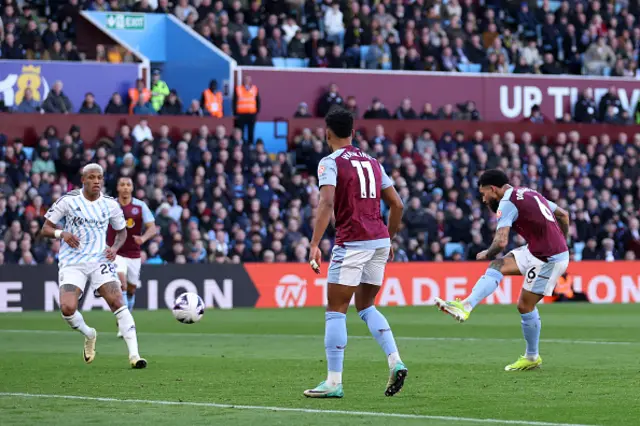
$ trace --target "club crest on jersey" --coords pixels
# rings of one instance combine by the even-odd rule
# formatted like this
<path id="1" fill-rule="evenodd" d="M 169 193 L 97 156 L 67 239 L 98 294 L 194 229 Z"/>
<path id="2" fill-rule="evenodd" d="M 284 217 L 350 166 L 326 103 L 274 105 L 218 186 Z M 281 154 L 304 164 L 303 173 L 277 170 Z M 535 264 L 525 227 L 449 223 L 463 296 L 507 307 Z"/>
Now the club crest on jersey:
<path id="1" fill-rule="evenodd" d="M 502 215 L 502 211 L 500 210 L 498 210 L 496 214 L 496 217 L 499 219 Z"/>
<path id="2" fill-rule="evenodd" d="M 139 213 L 139 212 L 138 208 L 135 208 L 135 207 L 131 209 L 131 213 L 135 215 Z"/>
<path id="3" fill-rule="evenodd" d="M 324 165 L 320 165 L 318 168 L 318 175 L 322 175 L 323 174 L 325 170 L 325 166 Z"/>

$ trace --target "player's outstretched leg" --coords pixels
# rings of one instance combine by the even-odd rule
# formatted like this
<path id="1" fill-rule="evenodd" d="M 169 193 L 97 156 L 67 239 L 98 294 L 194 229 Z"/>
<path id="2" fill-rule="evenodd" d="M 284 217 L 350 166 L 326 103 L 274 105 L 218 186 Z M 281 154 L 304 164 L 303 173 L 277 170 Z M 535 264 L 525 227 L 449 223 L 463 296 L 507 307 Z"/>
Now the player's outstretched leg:
<path id="1" fill-rule="evenodd" d="M 325 349 L 328 366 L 328 370 L 327 379 L 314 388 L 303 391 L 306 397 L 317 398 L 342 398 L 344 395 L 342 383 L 342 375 L 343 369 L 344 353 L 347 343 L 346 313 L 351 299 L 354 293 L 356 287 L 330 283 L 328 285 L 328 305 L 325 314 Z"/>
<path id="2" fill-rule="evenodd" d="M 328 370 L 327 379 L 319 384 L 316 388 L 304 391 L 304 396 L 315 398 L 340 398 L 344 396 L 342 385 L 342 377 L 344 357 L 344 352 L 347 342 L 346 314 L 340 312 L 328 311 L 325 314 L 325 349 L 328 366 Z"/>
<path id="3" fill-rule="evenodd" d="M 116 261 L 116 266 L 118 270 L 117 274 L 121 284 L 123 302 L 128 305 L 127 287 L 126 274 L 126 269 L 123 269 L 123 259 L 117 256 Z M 123 338 L 122 333 L 118 329 L 117 336 L 119 338 Z M 115 325 L 118 325 L 117 320 Z"/>
<path id="4" fill-rule="evenodd" d="M 461 323 L 466 321 L 477 304 L 494 292 L 497 288 L 504 275 L 516 275 L 520 274 L 515 259 L 511 254 L 503 258 L 494 260 L 490 264 L 484 275 L 479 279 L 473 288 L 471 293 L 465 300 L 447 301 L 440 298 L 435 298 L 435 305 L 442 311 L 448 314 Z"/>
<path id="5" fill-rule="evenodd" d="M 129 353 L 129 361 L 132 368 L 141 369 L 147 367 L 147 361 L 139 356 L 135 322 L 127 307 L 123 302 L 122 295 L 119 283 L 114 281 L 106 283 L 99 287 L 98 291 L 103 298 L 107 301 L 117 320 L 119 330 L 127 346 Z"/>
<path id="6" fill-rule="evenodd" d="M 541 320 L 536 305 L 542 297 L 523 289 L 518 304 L 518 309 L 521 315 L 521 323 L 523 334 L 526 344 L 526 348 L 525 355 L 520 357 L 517 361 L 505 367 L 505 371 L 520 371 L 536 369 L 540 367 L 542 363 L 542 359 L 539 354 L 539 344 L 541 328 Z"/>
<path id="7" fill-rule="evenodd" d="M 128 282 L 127 287 L 126 296 L 127 294 L 126 303 L 129 310 L 129 311 L 133 311 L 135 304 L 136 295 L 135 294 L 136 290 L 136 286 L 129 283 Z"/>
<path id="8" fill-rule="evenodd" d="M 390 371 L 390 375 L 385 392 L 385 396 L 393 396 L 402 389 L 408 370 L 402 361 L 399 354 L 393 334 L 388 322 L 383 314 L 378 311 L 373 305 L 358 312 L 359 316 L 367 325 L 371 333 L 386 354 Z"/>
<path id="9" fill-rule="evenodd" d="M 61 314 L 70 327 L 82 333 L 85 337 L 85 341 L 83 351 L 83 358 L 86 364 L 92 363 L 95 358 L 95 349 L 97 338 L 97 333 L 95 329 L 90 327 L 86 324 L 82 315 L 77 309 L 79 297 L 81 296 L 81 290 L 76 286 L 69 284 L 63 284 L 60 288 L 60 302 Z"/>

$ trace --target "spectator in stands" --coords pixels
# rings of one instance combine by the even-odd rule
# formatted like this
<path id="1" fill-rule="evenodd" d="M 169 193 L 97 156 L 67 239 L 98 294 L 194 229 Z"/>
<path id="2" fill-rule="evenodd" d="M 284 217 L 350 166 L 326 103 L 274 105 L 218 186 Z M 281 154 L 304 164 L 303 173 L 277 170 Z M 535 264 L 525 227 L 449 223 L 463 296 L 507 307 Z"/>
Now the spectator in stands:
<path id="1" fill-rule="evenodd" d="M 198 12 L 192 5 L 190 5 L 188 0 L 178 0 L 177 4 L 174 10 L 174 13 L 181 21 L 186 22 L 189 17 L 195 21 L 198 21 L 199 17 Z"/>
<path id="2" fill-rule="evenodd" d="M 105 114 L 127 114 L 129 110 L 126 105 L 122 102 L 122 98 L 119 92 L 115 92 L 112 96 L 105 110 Z"/>
<path id="3" fill-rule="evenodd" d="M 66 60 L 66 58 L 62 49 L 62 44 L 57 40 L 56 39 L 50 49 L 49 48 L 47 52 L 49 60 L 54 61 L 62 61 Z"/>
<path id="4" fill-rule="evenodd" d="M 611 86 L 606 94 L 601 98 L 598 109 L 600 121 L 604 121 L 606 115 L 609 110 L 609 106 L 613 106 L 613 115 L 617 115 L 623 111 L 622 104 L 619 98 L 616 86 Z"/>
<path id="5" fill-rule="evenodd" d="M 305 46 L 303 38 L 302 31 L 298 30 L 290 41 L 288 41 L 288 53 L 290 58 L 301 58 L 299 59 L 305 58 Z"/>
<path id="6" fill-rule="evenodd" d="M 355 97 L 353 96 L 348 96 L 344 107 L 353 114 L 354 118 L 358 119 L 360 115 L 359 113 L 359 109 L 357 105 L 357 101 Z"/>
<path id="7" fill-rule="evenodd" d="M 258 29 L 257 35 L 251 42 L 251 48 L 250 53 L 254 55 L 258 55 L 259 49 L 261 47 L 267 47 L 268 41 L 266 31 L 263 26 Z"/>
<path id="8" fill-rule="evenodd" d="M 133 115 L 156 115 L 157 113 L 148 100 L 145 100 L 144 96 L 138 98 L 137 103 L 133 109 Z"/>
<path id="9" fill-rule="evenodd" d="M 34 174 L 48 173 L 52 175 L 56 173 L 56 169 L 55 164 L 51 157 L 49 147 L 44 147 L 39 150 L 37 157 L 33 163 L 31 172 Z"/>
<path id="10" fill-rule="evenodd" d="M 201 107 L 200 103 L 197 99 L 193 99 L 187 111 L 186 110 L 186 115 L 193 116 L 202 117 L 204 116 L 204 112 Z"/>
<path id="11" fill-rule="evenodd" d="M 314 55 L 310 58 L 309 67 L 314 68 L 329 68 L 330 63 L 326 53 L 326 46 L 319 46 L 316 50 Z"/>
<path id="12" fill-rule="evenodd" d="M 605 68 L 610 68 L 614 65 L 616 56 L 614 52 L 608 44 L 607 46 L 605 37 L 602 36 L 597 39 L 596 43 L 590 45 L 584 55 L 584 64 L 585 70 L 588 75 L 603 75 Z"/>
<path id="13" fill-rule="evenodd" d="M 5 38 L 5 40 L 0 51 L 2 59 L 9 59 L 13 60 L 25 58 L 25 52 L 23 48 L 16 42 L 14 34 L 8 33 Z"/>
<path id="14" fill-rule="evenodd" d="M 160 70 L 156 69 L 152 71 L 151 94 L 151 102 L 152 106 L 155 111 L 159 111 L 164 104 L 164 99 L 168 96 L 170 91 L 168 85 L 161 79 L 161 75 Z"/>
<path id="15" fill-rule="evenodd" d="M 307 103 L 303 102 L 301 102 L 298 107 L 294 115 L 294 118 L 311 118 L 312 116 L 309 112 Z"/>
<path id="16" fill-rule="evenodd" d="M 545 53 L 544 58 L 544 64 L 539 68 L 542 74 L 555 75 L 564 74 L 562 69 L 555 60 L 553 53 Z"/>
<path id="17" fill-rule="evenodd" d="M 331 54 L 328 59 L 328 67 L 331 68 L 338 69 L 342 68 L 343 69 L 348 67 L 348 65 L 346 57 L 343 53 L 341 46 L 336 44 L 332 48 Z"/>
<path id="18" fill-rule="evenodd" d="M 317 108 L 317 115 L 320 117 L 324 117 L 328 112 L 332 105 L 337 105 L 341 106 L 345 103 L 342 97 L 339 93 L 339 89 L 336 83 L 331 83 L 329 86 L 328 91 L 324 94 L 318 99 Z"/>
<path id="19" fill-rule="evenodd" d="M 267 49 L 269 50 L 272 57 L 287 57 L 287 43 L 282 36 L 280 28 L 274 28 L 272 32 L 270 37 L 267 42 Z"/>
<path id="20" fill-rule="evenodd" d="M 64 36 L 59 30 L 59 26 L 57 21 L 53 20 L 49 23 L 48 29 L 43 32 L 42 39 L 45 49 L 50 50 L 56 41 L 62 43 L 64 42 Z"/>
<path id="21" fill-rule="evenodd" d="M 200 102 L 206 111 L 210 116 L 219 118 L 223 117 L 223 97 L 222 93 L 218 89 L 216 80 L 211 80 L 208 88 L 203 91 Z"/>
<path id="22" fill-rule="evenodd" d="M 364 114 L 363 119 L 390 119 L 391 117 L 389 111 L 385 108 L 380 99 L 376 97 L 375 99 L 374 97 L 370 106 Z"/>
<path id="23" fill-rule="evenodd" d="M 579 123 L 596 123 L 598 115 L 597 107 L 593 95 L 593 89 L 589 87 L 585 89 L 579 97 L 577 102 L 574 108 L 574 120 Z"/>
<path id="24" fill-rule="evenodd" d="M 56 81 L 53 85 L 49 93 L 42 106 L 43 110 L 47 113 L 51 113 L 68 114 L 73 111 L 73 107 L 71 102 L 67 96 L 62 91 L 63 87 L 63 83 L 60 81 Z"/>
<path id="25" fill-rule="evenodd" d="M 252 82 L 251 76 L 245 73 L 243 77 L 242 85 L 238 85 L 235 89 L 235 95 L 233 98 L 233 110 L 236 118 L 234 126 L 247 133 L 247 142 L 252 146 L 254 142 L 254 130 L 257 119 L 257 115 L 260 111 L 261 103 L 258 88 Z"/>
<path id="26" fill-rule="evenodd" d="M 374 36 L 374 42 L 370 46 L 365 60 L 366 68 L 369 69 L 388 69 L 391 65 L 391 49 L 382 36 L 378 34 L 379 35 Z"/>
<path id="27" fill-rule="evenodd" d="M 183 108 L 182 103 L 178 97 L 176 91 L 172 89 L 169 94 L 166 98 L 162 107 L 159 112 L 160 115 L 183 115 Z"/>
<path id="28" fill-rule="evenodd" d="M 79 111 L 80 114 L 101 114 L 102 112 L 101 108 L 95 102 L 95 98 L 93 93 L 90 92 L 85 95 L 84 101 Z"/>
<path id="29" fill-rule="evenodd" d="M 77 49 L 71 40 L 67 40 L 64 42 L 62 55 L 69 61 L 81 61 L 81 58 L 77 50 Z"/>
<path id="30" fill-rule="evenodd" d="M 282 26 L 282 30 L 284 33 L 284 38 L 287 43 L 291 43 L 296 34 L 301 31 L 301 29 L 296 22 L 295 16 L 289 15 L 285 22 Z"/>
<path id="31" fill-rule="evenodd" d="M 545 118 L 542 113 L 539 105 L 533 105 L 531 109 L 530 115 L 526 120 L 536 124 L 542 124 L 545 122 Z"/>
<path id="32" fill-rule="evenodd" d="M 14 111 L 18 113 L 37 113 L 42 112 L 42 109 L 39 102 L 38 102 L 33 98 L 33 94 L 32 89 L 28 87 L 24 92 L 24 96 L 20 103 L 16 106 Z"/>
<path id="33" fill-rule="evenodd" d="M 151 130 L 146 119 L 142 119 L 133 129 L 131 135 L 136 142 L 140 143 L 146 140 L 153 140 L 153 135 Z"/>
<path id="34" fill-rule="evenodd" d="M 397 108 L 395 113 L 394 118 L 398 119 L 411 120 L 419 118 L 415 111 L 412 107 L 410 98 L 406 98 L 402 100 L 401 105 Z"/>
<path id="35" fill-rule="evenodd" d="M 334 0 L 331 4 L 331 6 L 325 10 L 324 19 L 324 25 L 327 41 L 334 44 L 342 45 L 344 37 L 345 31 L 343 20 L 343 14 L 340 9 L 340 3 L 338 0 Z"/>
<path id="36" fill-rule="evenodd" d="M 270 67 L 274 66 L 273 63 L 271 56 L 269 55 L 269 51 L 267 47 L 261 45 L 258 49 L 258 53 L 256 58 L 253 64 L 255 66 L 263 66 Z"/>
<path id="37" fill-rule="evenodd" d="M 151 97 L 151 92 L 146 87 L 145 83 L 143 79 L 136 79 L 136 87 L 129 89 L 128 93 L 129 101 L 129 114 L 131 115 L 135 114 L 134 110 L 139 104 L 146 105 L 150 101 Z"/>

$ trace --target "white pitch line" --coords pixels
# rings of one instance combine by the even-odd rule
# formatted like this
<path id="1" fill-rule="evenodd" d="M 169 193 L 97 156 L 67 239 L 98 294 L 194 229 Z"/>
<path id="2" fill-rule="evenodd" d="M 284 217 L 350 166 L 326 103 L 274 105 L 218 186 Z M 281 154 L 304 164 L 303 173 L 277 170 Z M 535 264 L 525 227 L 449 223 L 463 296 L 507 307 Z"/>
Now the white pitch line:
<path id="1" fill-rule="evenodd" d="M 251 410 L 301 413 L 314 414 L 334 414 L 354 416 L 394 418 L 425 420 L 436 420 L 456 422 L 488 423 L 512 425 L 539 426 L 594 426 L 591 425 L 543 422 L 520 420 L 484 419 L 462 417 L 393 413 L 358 411 L 311 409 L 286 407 L 257 406 L 249 405 L 224 404 L 200 402 L 152 400 L 124 399 L 66 395 L 38 394 L 2 392 L 0 397 L 10 397 L 44 399 L 58 399 L 75 400 L 97 402 L 142 404 L 172 406 L 185 406 L 224 409 Z"/>
<path id="2" fill-rule="evenodd" d="M 325 336 L 319 335 L 287 334 L 266 334 L 224 333 L 167 333 L 145 332 L 139 332 L 136 334 L 146 336 L 195 337 L 225 337 L 270 338 L 321 339 Z M 406 341 L 441 341 L 445 342 L 449 341 L 454 342 L 492 342 L 521 343 L 523 339 L 495 338 L 453 337 L 402 336 L 395 336 L 395 340 Z M 640 345 L 640 342 L 626 341 L 573 340 L 567 339 L 541 339 L 541 343 L 564 344 L 605 345 L 614 345 L 627 346 Z M 67 331 L 63 330 L 40 330 L 18 329 L 0 329 L 0 333 L 49 334 L 69 334 L 71 330 Z M 349 336 L 349 339 L 371 339 L 371 336 L 354 335 L 356 336 Z"/>

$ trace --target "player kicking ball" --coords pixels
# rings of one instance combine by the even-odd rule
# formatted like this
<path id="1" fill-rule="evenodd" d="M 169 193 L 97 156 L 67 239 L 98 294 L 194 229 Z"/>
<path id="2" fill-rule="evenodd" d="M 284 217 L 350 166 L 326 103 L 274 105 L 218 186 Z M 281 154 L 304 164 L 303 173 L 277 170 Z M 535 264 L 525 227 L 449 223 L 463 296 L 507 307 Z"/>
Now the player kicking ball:
<path id="1" fill-rule="evenodd" d="M 327 379 L 314 388 L 305 391 L 303 395 L 313 398 L 340 398 L 344 396 L 342 382 L 344 353 L 347 343 L 346 313 L 353 295 L 359 315 L 386 354 L 390 371 L 385 396 L 393 396 L 402 389 L 408 370 L 401 360 L 392 331 L 385 317 L 374 306 L 375 298 L 382 284 L 387 261 L 393 257 L 390 241 L 396 233 L 400 224 L 403 210 L 403 204 L 391 181 L 378 161 L 351 145 L 353 133 L 353 115 L 342 107 L 333 107 L 325 118 L 327 141 L 332 153 L 321 161 L 318 168 L 320 199 L 315 227 L 311 243 L 310 264 L 316 273 L 320 273 L 321 253 L 319 245 L 331 218 L 335 212 L 336 238 L 328 273 L 327 297 L 328 303 L 325 315 L 325 348 L 328 365 Z M 388 227 L 384 224 L 380 210 L 380 198 L 390 206 Z"/>
<path id="2" fill-rule="evenodd" d="M 566 241 L 569 228 L 569 217 L 567 212 L 535 191 L 528 188 L 510 186 L 506 174 L 496 169 L 484 172 L 479 180 L 479 188 L 484 202 L 497 214 L 498 222 L 495 237 L 490 247 L 476 256 L 478 260 L 493 259 L 506 248 L 509 240 L 509 232 L 512 227 L 526 240 L 527 245 L 514 249 L 501 259 L 492 260 L 485 274 L 480 278 L 467 298 L 461 301 L 445 301 L 436 297 L 436 306 L 460 322 L 466 321 L 474 308 L 485 298 L 495 291 L 504 275 L 521 275 L 525 277 L 522 291 L 517 306 L 521 316 L 521 323 L 527 351 L 515 362 L 505 367 L 506 371 L 532 370 L 541 366 L 542 360 L 539 354 L 539 343 L 541 327 L 540 317 L 536 305 L 544 297 L 552 294 L 559 277 L 565 273 L 569 263 L 569 253 Z"/>
<path id="3" fill-rule="evenodd" d="M 63 317 L 70 327 L 82 333 L 85 337 L 83 356 L 85 362 L 89 365 L 95 359 L 97 334 L 95 329 L 88 326 L 78 308 L 78 302 L 89 281 L 91 290 L 105 299 L 117 319 L 118 327 L 128 347 L 130 365 L 135 369 L 145 368 L 148 362 L 139 355 L 135 323 L 133 318 L 123 301 L 121 288 L 113 262 L 117 252 L 124 244 L 127 234 L 123 212 L 116 200 L 102 194 L 104 175 L 102 167 L 98 164 L 93 163 L 85 166 L 82 171 L 82 190 L 74 190 L 58 199 L 45 215 L 46 220 L 41 231 L 44 237 L 62 240 L 59 258 L 59 276 L 60 308 Z M 106 234 L 109 224 L 116 230 L 115 241 L 111 247 L 106 244 Z M 64 230 L 57 229 L 56 225 L 64 221 Z"/>
<path id="4" fill-rule="evenodd" d="M 135 304 L 135 292 L 141 285 L 140 275 L 141 267 L 141 246 L 156 235 L 156 229 L 153 215 L 145 203 L 137 198 L 132 197 L 133 189 L 133 183 L 130 177 L 120 177 L 117 184 L 118 202 L 122 209 L 126 223 L 127 235 L 125 242 L 117 253 L 115 261 L 116 271 L 121 282 L 123 298 L 129 310 L 132 311 Z M 107 244 L 112 246 L 116 236 L 116 232 L 110 225 L 107 234 Z M 117 337 L 122 337 L 122 333 L 118 331 Z M 141 233 L 144 225 L 144 234 Z"/>

